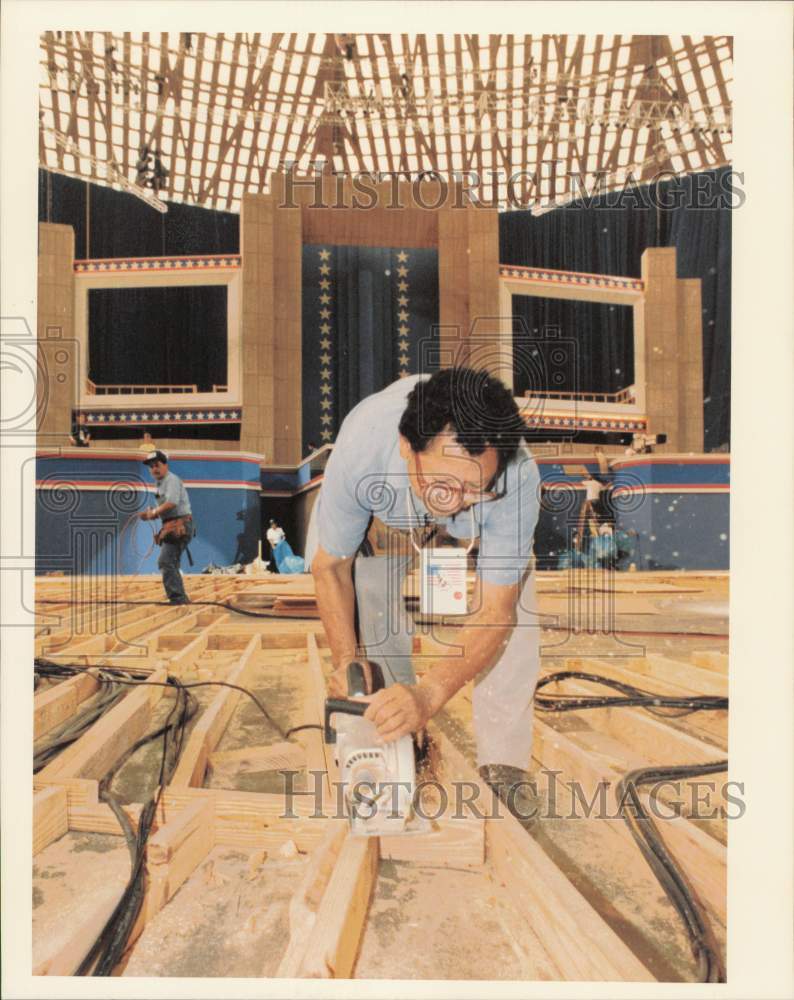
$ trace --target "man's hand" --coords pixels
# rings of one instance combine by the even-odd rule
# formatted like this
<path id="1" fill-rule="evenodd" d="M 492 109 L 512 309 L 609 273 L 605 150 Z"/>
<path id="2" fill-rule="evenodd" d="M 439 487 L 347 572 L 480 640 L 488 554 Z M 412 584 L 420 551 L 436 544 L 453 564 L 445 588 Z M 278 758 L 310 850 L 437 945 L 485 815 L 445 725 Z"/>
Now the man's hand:
<path id="1" fill-rule="evenodd" d="M 140 519 L 145 521 L 154 520 L 156 516 L 154 509 L 148 508 L 140 513 Z"/>
<path id="2" fill-rule="evenodd" d="M 376 725 L 379 736 L 385 741 L 392 741 L 423 728 L 427 722 L 441 706 L 435 704 L 431 692 L 426 688 L 419 685 L 393 684 L 366 698 L 370 703 L 364 717 Z"/>

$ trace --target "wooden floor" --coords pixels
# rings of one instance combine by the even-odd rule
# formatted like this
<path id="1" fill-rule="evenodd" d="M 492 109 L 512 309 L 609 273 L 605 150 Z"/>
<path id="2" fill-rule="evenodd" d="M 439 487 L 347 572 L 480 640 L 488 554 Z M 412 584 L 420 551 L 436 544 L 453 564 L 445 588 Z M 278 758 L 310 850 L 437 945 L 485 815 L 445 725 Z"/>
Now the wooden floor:
<path id="1" fill-rule="evenodd" d="M 147 849 L 148 889 L 131 946 L 116 973 L 137 976 L 273 976 L 438 979 L 689 981 L 697 974 L 682 925 L 613 807 L 616 781 L 638 766 L 699 763 L 726 758 L 727 713 L 710 711 L 668 720 L 634 707 L 536 715 L 534 752 L 542 815 L 529 833 L 501 808 L 499 820 L 442 810 L 431 834 L 366 841 L 348 837 L 346 823 L 333 818 L 335 768 L 317 729 L 304 729 L 287 742 L 244 694 L 223 686 L 193 688 L 202 708 L 190 723 L 178 769 L 163 794 Z M 37 656 L 84 666 L 111 665 L 185 683 L 223 679 L 255 692 L 280 730 L 320 722 L 329 662 L 320 621 L 245 617 L 211 603 L 162 607 L 159 577 L 124 579 L 50 577 L 37 580 Z M 611 677 L 654 692 L 727 695 L 727 578 L 725 574 L 624 574 L 615 576 L 539 574 L 543 673 L 572 668 Z M 174 701 L 166 687 L 138 686 L 34 777 L 34 972 L 68 976 L 77 968 L 125 888 L 130 860 L 117 818 L 98 797 L 99 781 L 143 734 L 161 726 Z M 661 832 L 699 899 L 724 958 L 726 918 L 726 823 L 718 774 L 714 792 L 683 785 L 660 794 Z M 431 798 L 465 780 L 476 784 L 480 802 L 495 805 L 474 768 L 469 685 L 434 720 Z M 187 577 L 193 601 L 216 602 L 312 596 L 310 577 Z M 87 674 L 36 689 L 35 737 L 45 737 L 96 694 L 98 683 Z M 161 747 L 155 741 L 135 753 L 118 771 L 112 788 L 134 822 L 155 788 Z M 414 638 L 417 670 L 426 669 L 439 642 L 454 640 L 454 628 L 423 622 Z M 280 767 L 296 772 L 293 796 L 286 810 Z M 560 691 L 595 693 L 582 681 L 567 681 Z M 606 816 L 585 809 L 603 790 Z M 325 793 L 319 806 L 309 772 L 318 772 Z"/>

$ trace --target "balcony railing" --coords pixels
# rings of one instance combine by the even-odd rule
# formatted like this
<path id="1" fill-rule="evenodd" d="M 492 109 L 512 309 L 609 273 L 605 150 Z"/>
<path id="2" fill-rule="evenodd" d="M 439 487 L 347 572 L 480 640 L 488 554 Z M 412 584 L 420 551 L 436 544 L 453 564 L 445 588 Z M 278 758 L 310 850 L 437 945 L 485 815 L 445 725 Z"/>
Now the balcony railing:
<path id="1" fill-rule="evenodd" d="M 89 379 L 87 383 L 87 391 L 89 395 L 102 395 L 167 394 L 197 394 L 199 390 L 196 384 L 97 384 Z M 228 392 L 228 386 L 213 384 L 211 392 L 216 393 L 223 393 Z"/>
<path id="2" fill-rule="evenodd" d="M 562 400 L 616 404 L 636 404 L 635 386 L 629 386 L 615 393 L 574 392 L 568 391 L 536 390 L 527 390 L 523 395 L 527 398 L 544 398 Z"/>

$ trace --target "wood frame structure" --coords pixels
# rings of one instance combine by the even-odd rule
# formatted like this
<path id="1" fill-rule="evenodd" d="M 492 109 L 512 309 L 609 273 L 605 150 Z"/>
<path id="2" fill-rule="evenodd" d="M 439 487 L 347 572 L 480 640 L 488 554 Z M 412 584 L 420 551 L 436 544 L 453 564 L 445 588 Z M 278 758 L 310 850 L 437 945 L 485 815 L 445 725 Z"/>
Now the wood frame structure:
<path id="1" fill-rule="evenodd" d="M 433 777 L 447 788 L 465 781 L 489 807 L 485 819 L 468 809 L 463 816 L 442 815 L 431 833 L 400 838 L 351 838 L 346 822 L 332 816 L 335 764 L 317 729 L 304 732 L 298 743 L 220 753 L 216 750 L 242 693 L 222 686 L 203 709 L 185 745 L 176 773 L 163 792 L 147 848 L 147 893 L 129 947 L 218 845 L 245 850 L 276 850 L 288 840 L 311 857 L 289 905 L 289 941 L 276 975 L 293 978 L 354 978 L 356 961 L 381 858 L 417 865 L 467 866 L 490 874 L 496 895 L 504 895 L 525 919 L 528 942 L 561 980 L 648 981 L 661 976 L 622 936 L 605 900 L 584 892 L 568 868 L 582 861 L 527 830 L 502 808 L 448 733 L 448 722 L 468 717 L 465 689 L 443 721 L 431 723 Z M 319 621 L 238 619 L 218 609 L 186 608 L 156 624 L 134 669 L 156 683 L 167 677 L 220 679 L 246 687 L 256 671 L 278 670 L 285 653 L 305 658 L 302 724 L 322 722 L 325 681 L 324 636 Z M 580 782 L 588 798 L 604 782 L 612 798 L 616 778 L 639 761 L 654 762 L 672 755 L 682 762 L 699 762 L 724 753 L 726 718 L 661 720 L 634 709 L 608 710 L 597 722 L 573 712 L 574 727 L 536 720 L 535 757 L 541 765 Z M 145 685 L 135 688 L 34 778 L 34 856 L 68 831 L 120 834 L 118 818 L 98 797 L 98 782 L 147 728 L 166 688 Z M 663 831 L 721 936 L 725 927 L 725 820 L 703 824 L 683 810 Z M 313 801 L 294 799 L 286 816 L 283 795 L 202 788 L 206 768 L 244 759 L 247 752 L 277 763 L 285 759 L 318 773 L 324 788 L 322 815 Z M 727 687 L 727 658 L 717 648 L 700 650 L 687 662 L 649 654 L 617 667 L 606 661 L 587 660 L 587 668 L 660 690 L 721 694 Z M 121 612 L 120 632 L 111 637 L 70 634 L 55 659 L 94 666 L 123 663 L 124 638 L 140 638 L 144 619 L 135 608 Z M 50 953 L 38 955 L 36 974 L 72 975 L 121 895 L 118 888 L 98 900 L 95 911 Z M 36 732 L 42 736 L 71 715 L 97 688 L 88 675 L 79 675 L 35 696 Z M 193 597 L 246 593 L 304 596 L 312 587 L 302 580 L 218 578 L 194 581 Z M 630 836 L 620 820 L 587 819 L 587 833 L 601 838 L 636 867 Z M 38 598 L 64 599 L 63 605 L 38 605 L 51 620 L 54 609 L 68 610 L 69 580 L 39 581 Z M 125 596 L 143 598 L 160 584 L 142 579 Z M 124 809 L 134 827 L 142 806 L 131 803 Z M 56 627 L 38 643 L 64 640 Z M 544 574 L 552 595 L 559 587 L 552 574 Z M 565 666 L 582 666 L 572 657 Z"/>

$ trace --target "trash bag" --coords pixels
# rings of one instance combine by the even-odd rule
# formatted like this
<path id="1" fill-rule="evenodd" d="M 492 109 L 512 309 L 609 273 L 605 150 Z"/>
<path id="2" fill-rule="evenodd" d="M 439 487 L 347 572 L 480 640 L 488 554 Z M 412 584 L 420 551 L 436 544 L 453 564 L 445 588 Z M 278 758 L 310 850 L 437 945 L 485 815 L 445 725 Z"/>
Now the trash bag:
<path id="1" fill-rule="evenodd" d="M 273 557 L 280 574 L 293 574 L 305 572 L 305 564 L 303 558 L 295 555 L 294 554 L 288 542 L 284 538 L 273 550 Z"/>

